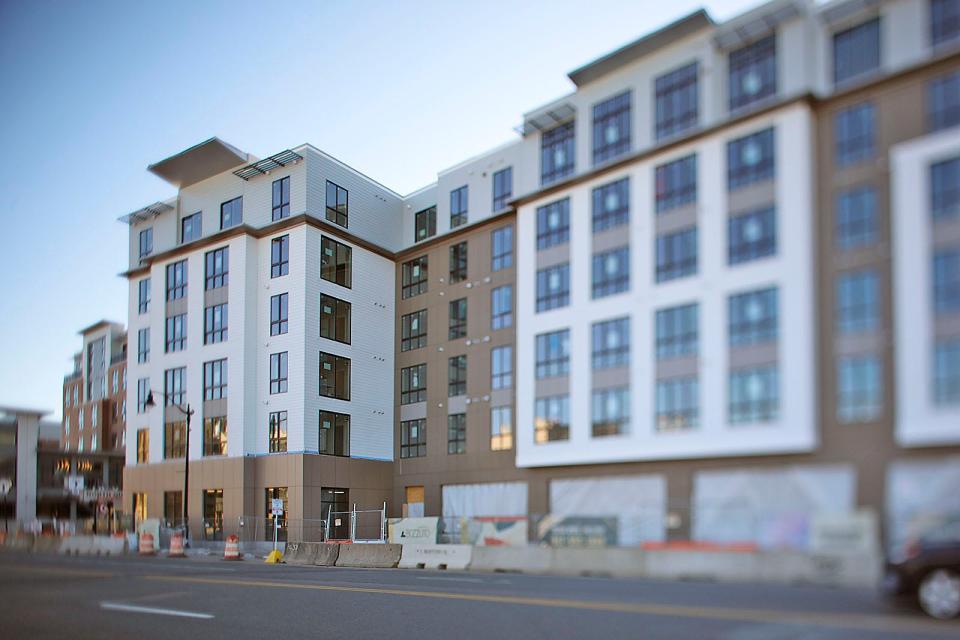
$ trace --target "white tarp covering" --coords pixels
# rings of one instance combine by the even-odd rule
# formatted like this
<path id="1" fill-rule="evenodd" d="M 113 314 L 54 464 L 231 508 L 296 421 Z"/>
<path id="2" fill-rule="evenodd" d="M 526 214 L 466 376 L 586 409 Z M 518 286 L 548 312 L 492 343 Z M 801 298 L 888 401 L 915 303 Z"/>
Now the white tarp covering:
<path id="1" fill-rule="evenodd" d="M 444 485 L 442 489 L 442 510 L 444 518 L 528 516 L 528 490 L 526 482 L 508 482 L 506 483 L 488 483 Z"/>
<path id="2" fill-rule="evenodd" d="M 811 523 L 817 514 L 846 514 L 855 510 L 856 471 L 849 465 L 811 465 L 758 469 L 740 469 L 697 472 L 694 478 L 692 536 L 694 541 L 722 543 L 754 543 L 763 548 L 790 548 L 804 550 L 809 548 Z"/>
<path id="3" fill-rule="evenodd" d="M 554 480 L 550 481 L 550 510 L 552 516 L 573 516 L 612 517 L 618 520 L 618 545 L 623 546 L 633 546 L 650 541 L 662 542 L 665 538 L 666 482 L 662 475 L 633 475 L 614 477 L 600 477 Z"/>
<path id="4" fill-rule="evenodd" d="M 902 556 L 904 545 L 908 540 L 930 530 L 938 528 L 948 521 L 960 519 L 960 455 L 922 460 L 893 462 L 887 469 L 887 547 L 892 559 L 896 560 Z"/>

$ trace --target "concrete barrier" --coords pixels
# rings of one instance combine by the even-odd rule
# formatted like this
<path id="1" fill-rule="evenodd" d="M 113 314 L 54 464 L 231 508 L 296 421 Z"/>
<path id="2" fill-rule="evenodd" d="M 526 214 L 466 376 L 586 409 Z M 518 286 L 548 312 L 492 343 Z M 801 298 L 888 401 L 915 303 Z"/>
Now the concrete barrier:
<path id="1" fill-rule="evenodd" d="M 478 546 L 473 549 L 469 568 L 473 570 L 530 573 L 550 573 L 551 567 L 552 549 L 545 547 L 530 546 L 522 547 L 496 546 Z"/>
<path id="2" fill-rule="evenodd" d="M 123 538 L 115 538 L 111 536 L 94 536 L 91 550 L 94 555 L 122 555 L 126 553 L 126 540 Z"/>
<path id="3" fill-rule="evenodd" d="M 36 553 L 54 553 L 58 551 L 61 541 L 59 537 L 48 535 L 42 535 L 36 537 L 34 541 L 32 550 Z"/>
<path id="4" fill-rule="evenodd" d="M 651 578 L 726 581 L 758 581 L 761 575 L 759 555 L 755 552 L 678 550 L 646 550 L 644 554 L 644 574 Z"/>
<path id="5" fill-rule="evenodd" d="M 350 546 L 333 543 L 320 543 L 317 548 L 317 552 L 313 562 L 314 566 L 336 566 L 341 546 Z"/>
<path id="6" fill-rule="evenodd" d="M 382 543 L 368 544 L 354 544 L 341 544 L 335 566 L 340 567 L 371 568 L 393 568 L 398 566 L 401 553 L 401 545 L 397 544 Z"/>
<path id="7" fill-rule="evenodd" d="M 469 545 L 455 544 L 441 545 L 407 544 L 402 546 L 402 550 L 398 567 L 403 568 L 417 568 L 463 570 L 470 565 L 473 547 Z"/>
<path id="8" fill-rule="evenodd" d="M 645 573 L 645 554 L 640 548 L 565 548 L 559 547 L 552 549 L 550 564 L 550 573 L 560 575 L 584 575 L 626 577 L 642 577 Z"/>
<path id="9" fill-rule="evenodd" d="M 293 565 L 313 565 L 318 552 L 318 547 L 323 543 L 288 542 L 285 549 L 284 556 L 285 563 Z"/>
<path id="10" fill-rule="evenodd" d="M 25 532 L 18 532 L 15 534 L 11 534 L 7 535 L 4 546 L 9 549 L 23 551 L 30 551 L 33 547 L 35 535 L 34 534 Z"/>
<path id="11" fill-rule="evenodd" d="M 90 555 L 93 547 L 93 540 L 92 536 L 69 536 L 62 539 L 58 553 L 68 555 Z"/>

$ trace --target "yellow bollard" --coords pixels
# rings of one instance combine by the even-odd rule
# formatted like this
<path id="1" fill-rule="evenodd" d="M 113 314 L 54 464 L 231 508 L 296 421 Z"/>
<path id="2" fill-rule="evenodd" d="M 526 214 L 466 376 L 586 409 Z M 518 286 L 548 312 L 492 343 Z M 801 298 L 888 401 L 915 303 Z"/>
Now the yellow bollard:
<path id="1" fill-rule="evenodd" d="M 276 549 L 271 551 L 269 555 L 265 558 L 265 563 L 270 564 L 279 564 L 283 562 L 283 557 L 279 550 Z"/>

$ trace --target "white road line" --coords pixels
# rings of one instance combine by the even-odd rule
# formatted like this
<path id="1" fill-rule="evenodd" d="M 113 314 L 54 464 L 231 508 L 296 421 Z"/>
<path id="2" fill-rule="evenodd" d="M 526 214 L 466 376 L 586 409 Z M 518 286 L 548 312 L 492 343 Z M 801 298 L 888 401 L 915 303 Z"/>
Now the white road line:
<path id="1" fill-rule="evenodd" d="M 478 578 L 471 578 L 449 577 L 445 577 L 419 576 L 415 579 L 422 580 L 449 581 L 454 582 L 460 582 L 481 583 L 485 581 Z"/>
<path id="2" fill-rule="evenodd" d="M 211 614 L 193 612 L 178 610 L 137 606 L 118 603 L 100 602 L 101 609 L 112 611 L 152 614 L 201 619 L 211 619 L 215 617 Z"/>

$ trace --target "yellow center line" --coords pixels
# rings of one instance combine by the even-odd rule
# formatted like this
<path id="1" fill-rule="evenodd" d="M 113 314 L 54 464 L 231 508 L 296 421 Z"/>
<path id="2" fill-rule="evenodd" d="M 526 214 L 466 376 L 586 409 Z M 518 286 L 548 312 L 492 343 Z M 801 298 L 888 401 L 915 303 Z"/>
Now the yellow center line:
<path id="1" fill-rule="evenodd" d="M 100 578 L 106 578 L 115 577 L 115 573 L 104 571 L 80 569 L 73 569 L 50 567 L 27 566 L 15 565 L 3 565 L 3 571 L 33 573 L 52 575 Z"/>
<path id="2" fill-rule="evenodd" d="M 884 614 L 856 614 L 790 611 L 740 608 L 701 607 L 647 603 L 610 602 L 485 594 L 472 594 L 366 587 L 354 587 L 259 580 L 150 575 L 143 577 L 148 580 L 193 583 L 198 584 L 346 592 L 504 604 L 536 606 L 619 613 L 797 625 L 811 625 L 873 631 L 899 631 L 905 633 L 924 633 L 955 634 L 959 628 L 952 624 L 919 618 L 914 619 Z"/>

